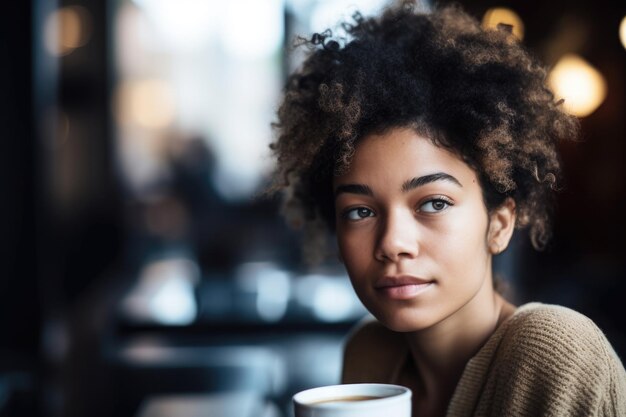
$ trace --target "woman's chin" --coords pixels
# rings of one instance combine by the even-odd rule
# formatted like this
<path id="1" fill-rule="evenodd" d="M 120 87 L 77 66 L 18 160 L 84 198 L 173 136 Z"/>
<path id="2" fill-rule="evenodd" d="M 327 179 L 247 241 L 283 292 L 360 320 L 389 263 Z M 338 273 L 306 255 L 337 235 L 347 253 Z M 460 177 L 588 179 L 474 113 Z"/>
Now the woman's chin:
<path id="1" fill-rule="evenodd" d="M 424 317 L 417 319 L 414 317 L 406 317 L 402 314 L 385 315 L 383 314 L 373 314 L 384 326 L 393 331 L 402 333 L 419 331 L 431 326 L 432 322 Z"/>

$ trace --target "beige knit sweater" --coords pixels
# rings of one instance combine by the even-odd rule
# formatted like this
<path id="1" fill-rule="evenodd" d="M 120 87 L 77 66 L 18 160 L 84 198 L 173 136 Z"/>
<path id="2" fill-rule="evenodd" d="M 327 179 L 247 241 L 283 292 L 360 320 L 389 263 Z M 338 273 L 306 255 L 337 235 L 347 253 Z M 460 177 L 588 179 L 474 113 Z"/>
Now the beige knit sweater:
<path id="1" fill-rule="evenodd" d="M 601 331 L 589 318 L 568 308 L 538 303 L 531 303 L 519 307 L 513 315 L 499 327 L 474 357 L 468 362 L 448 407 L 446 417 L 477 416 L 521 416 L 536 417 L 559 416 L 605 416 L 626 417 L 626 372 L 620 360 Z M 374 320 L 368 320 L 360 325 L 352 334 L 345 350 L 342 383 L 369 382 L 396 383 L 400 369 L 407 359 L 408 347 L 402 334 L 390 331 Z"/>

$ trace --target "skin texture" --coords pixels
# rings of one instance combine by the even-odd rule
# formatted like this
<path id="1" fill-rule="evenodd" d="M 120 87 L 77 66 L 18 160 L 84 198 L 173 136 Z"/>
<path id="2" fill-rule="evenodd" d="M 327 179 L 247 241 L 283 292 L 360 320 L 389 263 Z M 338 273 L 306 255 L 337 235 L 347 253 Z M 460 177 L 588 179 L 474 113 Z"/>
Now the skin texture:
<path id="1" fill-rule="evenodd" d="M 414 411 L 424 415 L 442 415 L 465 365 L 495 330 L 515 309 L 494 291 L 492 281 L 492 255 L 505 249 L 512 234 L 515 222 L 515 204 L 510 198 L 500 207 L 490 212 L 486 209 L 480 184 L 475 172 L 455 154 L 434 144 L 428 139 L 408 128 L 393 128 L 380 135 L 369 135 L 359 142 L 349 169 L 334 180 L 337 235 L 340 253 L 357 295 L 372 314 L 389 329 L 405 333 L 414 359 L 405 370 L 406 384 L 414 390 Z M 390 288 L 379 288 L 385 277 L 397 278 L 403 276 L 426 283 L 419 286 L 396 286 Z M 410 180 L 422 177 L 422 184 Z M 432 179 L 424 184 L 423 177 Z"/>

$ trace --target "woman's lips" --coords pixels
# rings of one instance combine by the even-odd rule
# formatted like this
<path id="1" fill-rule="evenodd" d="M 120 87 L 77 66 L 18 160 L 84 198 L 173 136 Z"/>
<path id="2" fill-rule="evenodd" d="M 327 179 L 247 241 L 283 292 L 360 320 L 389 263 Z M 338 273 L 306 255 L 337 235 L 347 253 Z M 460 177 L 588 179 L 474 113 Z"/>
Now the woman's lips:
<path id="1" fill-rule="evenodd" d="M 386 276 L 382 278 L 375 283 L 376 290 L 382 293 L 389 298 L 399 300 L 404 300 L 413 298 L 430 288 L 434 282 L 427 280 L 411 276 L 401 275 L 403 276 Z"/>

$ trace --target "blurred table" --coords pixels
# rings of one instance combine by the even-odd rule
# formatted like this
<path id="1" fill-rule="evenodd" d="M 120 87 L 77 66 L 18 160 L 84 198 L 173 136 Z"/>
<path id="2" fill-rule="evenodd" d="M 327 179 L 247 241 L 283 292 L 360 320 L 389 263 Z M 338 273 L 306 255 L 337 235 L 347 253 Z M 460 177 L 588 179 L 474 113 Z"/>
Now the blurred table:
<path id="1" fill-rule="evenodd" d="M 275 405 L 268 402 L 257 394 L 250 392 L 231 392 L 227 393 L 180 395 L 169 395 L 157 396 L 145 399 L 135 417 L 264 417 L 281 417 L 281 413 Z"/>

